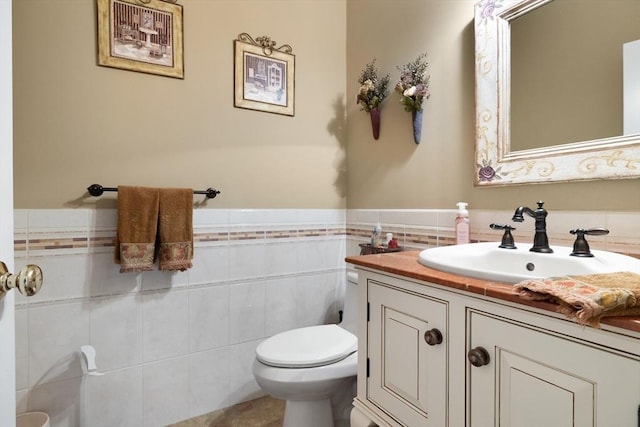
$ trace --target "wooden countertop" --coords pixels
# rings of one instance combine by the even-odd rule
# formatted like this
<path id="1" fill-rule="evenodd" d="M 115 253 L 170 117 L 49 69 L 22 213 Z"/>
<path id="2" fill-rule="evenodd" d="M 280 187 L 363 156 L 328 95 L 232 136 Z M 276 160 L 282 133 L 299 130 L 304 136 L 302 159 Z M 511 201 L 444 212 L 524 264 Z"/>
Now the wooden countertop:
<path id="1" fill-rule="evenodd" d="M 401 252 L 346 257 L 346 261 L 352 264 L 415 279 L 434 283 L 455 289 L 508 301 L 549 311 L 555 312 L 558 306 L 550 302 L 533 301 L 525 300 L 519 297 L 510 284 L 488 281 L 461 276 L 432 269 L 421 265 L 418 261 L 418 255 L 421 251 L 405 251 Z M 602 318 L 601 323 L 633 331 L 640 332 L 640 317 L 636 316 L 618 316 Z"/>

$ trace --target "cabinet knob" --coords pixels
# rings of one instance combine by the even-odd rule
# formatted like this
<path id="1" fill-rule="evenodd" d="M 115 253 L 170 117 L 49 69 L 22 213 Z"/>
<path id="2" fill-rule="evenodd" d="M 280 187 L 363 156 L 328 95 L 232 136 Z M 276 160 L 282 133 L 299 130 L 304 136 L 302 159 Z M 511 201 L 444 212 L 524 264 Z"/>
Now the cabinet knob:
<path id="1" fill-rule="evenodd" d="M 433 346 L 437 345 L 442 343 L 443 339 L 442 333 L 436 328 L 434 328 L 425 332 L 424 337 L 425 340 L 428 345 Z"/>
<path id="2" fill-rule="evenodd" d="M 27 265 L 17 274 L 13 274 L 9 272 L 4 262 L 0 262 L 0 300 L 4 295 L 4 294 L 14 288 L 18 289 L 24 296 L 31 296 L 36 294 L 42 286 L 43 278 L 42 270 L 36 265 L 31 264 Z"/>
<path id="3" fill-rule="evenodd" d="M 490 356 L 486 349 L 482 347 L 477 347 L 470 350 L 467 355 L 469 361 L 472 365 L 476 367 L 480 367 L 489 364 L 490 360 Z"/>

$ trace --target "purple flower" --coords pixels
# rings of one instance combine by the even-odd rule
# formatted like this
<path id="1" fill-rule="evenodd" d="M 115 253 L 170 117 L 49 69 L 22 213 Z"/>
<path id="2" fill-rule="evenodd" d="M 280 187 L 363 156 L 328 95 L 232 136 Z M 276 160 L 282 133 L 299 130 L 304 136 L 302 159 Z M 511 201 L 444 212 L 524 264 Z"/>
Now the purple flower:
<path id="1" fill-rule="evenodd" d="M 480 7 L 482 7 L 481 14 L 481 18 L 484 19 L 489 18 L 493 19 L 493 16 L 495 11 L 499 6 L 495 4 L 497 0 L 488 0 Z"/>
<path id="2" fill-rule="evenodd" d="M 492 181 L 495 176 L 495 170 L 490 166 L 479 167 L 478 176 L 480 181 Z"/>

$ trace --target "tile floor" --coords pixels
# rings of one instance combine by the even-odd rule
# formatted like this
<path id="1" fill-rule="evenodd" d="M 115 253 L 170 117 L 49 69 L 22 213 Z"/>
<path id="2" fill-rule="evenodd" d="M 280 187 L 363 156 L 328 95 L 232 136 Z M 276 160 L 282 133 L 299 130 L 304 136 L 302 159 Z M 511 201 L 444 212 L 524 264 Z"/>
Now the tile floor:
<path id="1" fill-rule="evenodd" d="M 276 399 L 269 396 L 265 396 L 260 398 L 239 404 L 178 423 L 172 425 L 167 427 L 278 427 L 282 426 L 285 401 Z"/>

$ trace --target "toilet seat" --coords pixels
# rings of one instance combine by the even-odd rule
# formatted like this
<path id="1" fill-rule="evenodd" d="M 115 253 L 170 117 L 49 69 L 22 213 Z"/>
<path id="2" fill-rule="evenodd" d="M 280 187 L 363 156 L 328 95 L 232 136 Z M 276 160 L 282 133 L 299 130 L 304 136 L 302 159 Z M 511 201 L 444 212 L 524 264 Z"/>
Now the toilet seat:
<path id="1" fill-rule="evenodd" d="M 344 359 L 357 350 L 357 337 L 339 326 L 332 324 L 308 327 L 291 330 L 277 334 L 263 341 L 256 349 L 256 356 L 259 361 L 269 366 L 291 368 L 304 368 L 328 365 Z"/>

